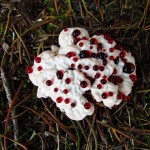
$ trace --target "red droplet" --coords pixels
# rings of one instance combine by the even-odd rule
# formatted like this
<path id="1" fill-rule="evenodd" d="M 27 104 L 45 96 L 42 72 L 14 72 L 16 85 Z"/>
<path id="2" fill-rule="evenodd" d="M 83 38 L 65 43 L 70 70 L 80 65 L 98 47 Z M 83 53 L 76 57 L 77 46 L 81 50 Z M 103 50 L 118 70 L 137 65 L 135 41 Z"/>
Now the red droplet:
<path id="1" fill-rule="evenodd" d="M 123 98 L 123 94 L 119 92 L 117 96 L 117 99 L 122 99 Z"/>
<path id="2" fill-rule="evenodd" d="M 80 63 L 77 67 L 79 70 L 82 69 L 82 65 Z"/>
<path id="3" fill-rule="evenodd" d="M 86 109 L 90 109 L 92 107 L 91 103 L 87 102 L 84 104 L 84 108 Z"/>
<path id="4" fill-rule="evenodd" d="M 26 71 L 25 69 L 26 73 L 32 73 L 33 72 L 33 68 L 30 66 L 26 67 Z"/>
<path id="5" fill-rule="evenodd" d="M 74 41 L 75 46 L 81 39 L 79 38 L 75 38 Z"/>
<path id="6" fill-rule="evenodd" d="M 112 92 L 107 93 L 110 95 L 108 96 L 113 96 L 115 94 Z"/>
<path id="7" fill-rule="evenodd" d="M 88 40 L 88 38 L 86 37 L 82 37 L 82 40 Z"/>
<path id="8" fill-rule="evenodd" d="M 64 94 L 68 94 L 66 93 L 70 92 L 66 89 L 64 89 L 63 92 Z"/>
<path id="9" fill-rule="evenodd" d="M 58 90 L 58 88 L 54 88 L 54 92 L 57 92 Z"/>
<path id="10" fill-rule="evenodd" d="M 101 50 L 104 52 L 107 50 L 104 48 Z"/>
<path id="11" fill-rule="evenodd" d="M 80 30 L 76 29 L 72 32 L 72 36 L 75 38 L 81 34 Z"/>
<path id="12" fill-rule="evenodd" d="M 106 99 L 108 96 L 108 94 L 104 92 L 105 93 L 101 93 L 103 94 L 101 95 L 103 99 Z"/>
<path id="13" fill-rule="evenodd" d="M 94 48 L 92 47 L 94 46 L 90 46 L 90 49 Z"/>
<path id="14" fill-rule="evenodd" d="M 107 76 L 105 75 L 104 74 L 103 78 L 107 79 Z"/>
<path id="15" fill-rule="evenodd" d="M 119 58 L 124 58 L 126 56 L 126 52 L 125 51 L 121 51 L 119 55 L 121 57 Z"/>
<path id="16" fill-rule="evenodd" d="M 127 59 L 123 58 L 121 59 L 125 64 L 127 61 Z"/>
<path id="17" fill-rule="evenodd" d="M 114 48 L 110 48 L 109 50 L 110 52 L 114 52 Z"/>
<path id="18" fill-rule="evenodd" d="M 111 55 L 109 58 L 110 60 L 114 60 L 114 56 Z"/>
<path id="19" fill-rule="evenodd" d="M 107 40 L 109 44 L 112 44 L 113 43 L 113 39 L 108 39 L 110 40 Z"/>
<path id="20" fill-rule="evenodd" d="M 46 83 L 47 86 L 51 86 L 52 85 L 52 81 L 51 80 L 47 80 Z"/>
<path id="21" fill-rule="evenodd" d="M 72 108 L 76 106 L 78 104 L 75 102 L 70 104 L 72 105 L 71 106 Z"/>
<path id="22" fill-rule="evenodd" d="M 40 63 L 41 61 L 41 57 L 36 57 L 35 60 L 35 62 Z"/>
<path id="23" fill-rule="evenodd" d="M 100 85 L 99 83 L 97 86 L 98 89 L 101 89 L 102 87 L 101 83 Z"/>
<path id="24" fill-rule="evenodd" d="M 75 56 L 73 59 L 74 62 L 77 62 L 78 60 L 77 56 L 76 58 Z"/>
<path id="25" fill-rule="evenodd" d="M 81 81 L 80 84 L 80 85 L 82 88 L 86 88 L 88 85 L 89 84 L 85 81 Z"/>
<path id="26" fill-rule="evenodd" d="M 71 79 L 70 78 L 66 78 L 65 83 L 67 84 L 71 83 Z"/>
<path id="27" fill-rule="evenodd" d="M 130 78 L 133 82 L 137 81 L 137 76 L 134 74 L 132 74 L 129 76 Z"/>
<path id="28" fill-rule="evenodd" d="M 68 104 L 70 102 L 70 98 L 66 98 L 64 101 L 64 103 Z"/>
<path id="29" fill-rule="evenodd" d="M 100 77 L 101 76 L 100 73 L 96 73 L 95 77 L 96 79 Z"/>
<path id="30" fill-rule="evenodd" d="M 42 66 L 38 66 L 37 70 L 40 71 L 43 69 Z"/>
<path id="31" fill-rule="evenodd" d="M 91 38 L 90 40 L 90 44 L 94 45 L 92 44 L 98 44 L 98 40 L 95 38 Z"/>
<path id="32" fill-rule="evenodd" d="M 94 65 L 93 68 L 94 71 L 98 71 L 99 68 L 98 65 Z"/>
<path id="33" fill-rule="evenodd" d="M 113 74 L 117 74 L 117 69 L 115 67 L 113 70 Z"/>
<path id="34" fill-rule="evenodd" d="M 57 71 L 57 73 L 56 74 L 58 79 L 62 79 L 64 74 L 63 75 L 63 71 Z"/>
<path id="35" fill-rule="evenodd" d="M 85 66 L 84 69 L 87 70 L 89 69 L 89 66 Z"/>
<path id="36" fill-rule="evenodd" d="M 100 66 L 99 69 L 100 71 L 104 71 L 104 66 Z"/>
<path id="37" fill-rule="evenodd" d="M 84 45 L 83 42 L 80 42 L 79 45 L 81 47 Z"/>
<path id="38" fill-rule="evenodd" d="M 71 68 L 74 68 L 75 66 L 75 64 L 71 64 Z"/>
<path id="39" fill-rule="evenodd" d="M 108 83 L 107 82 L 107 80 L 105 79 L 101 79 L 101 83 L 104 84 Z"/>
<path id="40" fill-rule="evenodd" d="M 66 28 L 65 27 L 64 32 L 67 32 L 68 30 L 68 28 Z"/>
<path id="41" fill-rule="evenodd" d="M 69 58 L 70 58 L 77 55 L 76 54 L 75 52 L 69 52 L 65 55 Z"/>
<path id="42" fill-rule="evenodd" d="M 56 100 L 57 103 L 61 103 L 63 100 L 63 98 L 62 97 L 58 97 Z"/>
<path id="43" fill-rule="evenodd" d="M 104 39 L 109 40 L 110 39 L 110 35 L 108 34 L 104 34 Z"/>

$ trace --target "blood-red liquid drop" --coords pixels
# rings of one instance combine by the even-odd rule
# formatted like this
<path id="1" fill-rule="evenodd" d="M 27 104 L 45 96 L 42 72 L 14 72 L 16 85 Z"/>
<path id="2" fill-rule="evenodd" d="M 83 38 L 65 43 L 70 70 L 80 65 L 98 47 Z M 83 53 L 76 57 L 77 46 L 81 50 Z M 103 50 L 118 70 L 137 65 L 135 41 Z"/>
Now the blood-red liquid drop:
<path id="1" fill-rule="evenodd" d="M 37 70 L 40 71 L 43 69 L 42 66 L 38 66 Z"/>
<path id="2" fill-rule="evenodd" d="M 82 69 L 82 65 L 80 63 L 77 67 L 79 70 Z"/>
<path id="3" fill-rule="evenodd" d="M 64 101 L 64 103 L 68 104 L 70 102 L 70 98 L 66 98 Z"/>
<path id="4" fill-rule="evenodd" d="M 78 60 L 77 56 L 76 58 L 75 56 L 73 59 L 74 62 L 77 62 Z"/>
<path id="5" fill-rule="evenodd" d="M 109 50 L 110 52 L 114 52 L 114 48 L 110 48 Z"/>
<path id="6" fill-rule="evenodd" d="M 66 78 L 65 81 L 66 85 L 67 84 L 71 83 L 71 79 L 70 78 Z"/>
<path id="7" fill-rule="evenodd" d="M 121 57 L 119 58 L 124 58 L 126 56 L 126 52 L 125 51 L 121 51 L 119 55 Z"/>
<path id="8" fill-rule="evenodd" d="M 68 94 L 66 93 L 70 92 L 66 89 L 64 89 L 63 92 L 64 94 Z"/>
<path id="9" fill-rule="evenodd" d="M 61 71 L 57 71 L 57 73 L 56 74 L 58 79 L 62 79 L 63 77 L 63 72 Z"/>
<path id="10" fill-rule="evenodd" d="M 108 96 L 113 96 L 115 94 L 112 92 L 107 93 L 110 95 Z"/>
<path id="11" fill-rule="evenodd" d="M 89 69 L 89 66 L 85 66 L 84 69 L 87 70 Z"/>
<path id="12" fill-rule="evenodd" d="M 132 74 L 129 76 L 130 78 L 133 82 L 137 81 L 137 76 L 133 74 Z"/>
<path id="13" fill-rule="evenodd" d="M 104 71 L 104 66 L 100 66 L 99 69 L 100 71 Z"/>
<path id="14" fill-rule="evenodd" d="M 80 84 L 80 85 L 82 88 L 86 88 L 88 85 L 89 84 L 85 81 L 81 81 Z"/>
<path id="15" fill-rule="evenodd" d="M 93 68 L 94 71 L 98 71 L 99 68 L 98 65 L 94 65 Z"/>
<path id="16" fill-rule="evenodd" d="M 73 108 L 77 105 L 75 101 L 74 103 L 71 103 L 71 107 Z"/>
<path id="17" fill-rule="evenodd" d="M 81 47 L 84 45 L 83 42 L 80 42 L 79 45 Z"/>
<path id="18" fill-rule="evenodd" d="M 107 82 L 107 80 L 105 79 L 101 79 L 101 83 L 104 84 L 108 83 Z"/>
<path id="19" fill-rule="evenodd" d="M 100 73 L 96 73 L 95 77 L 96 79 L 100 77 L 101 76 Z"/>
<path id="20" fill-rule="evenodd" d="M 72 34 L 73 37 L 75 38 L 81 34 L 80 30 L 76 29 L 75 29 Z"/>
<path id="21" fill-rule="evenodd" d="M 47 86 L 51 86 L 52 85 L 52 81 L 51 80 L 47 80 L 46 83 Z"/>
<path id="22" fill-rule="evenodd" d="M 25 69 L 26 73 L 32 73 L 33 72 L 33 68 L 30 66 L 26 67 L 26 71 Z"/>
<path id="23" fill-rule="evenodd" d="M 90 40 L 90 44 L 94 45 L 92 44 L 98 44 L 98 40 L 95 38 L 91 38 Z"/>
<path id="24" fill-rule="evenodd" d="M 110 55 L 112 56 L 109 56 L 110 61 L 111 60 L 114 60 L 114 56 Z"/>
<path id="25" fill-rule="evenodd" d="M 36 57 L 35 60 L 35 62 L 40 63 L 41 61 L 41 57 Z"/>
<path id="26" fill-rule="evenodd" d="M 103 94 L 101 95 L 103 99 L 106 99 L 108 96 L 108 94 L 104 92 L 105 93 L 101 93 Z"/>
<path id="27" fill-rule="evenodd" d="M 54 88 L 54 92 L 57 92 L 58 90 L 58 88 Z"/>
<path id="28" fill-rule="evenodd" d="M 63 98 L 62 97 L 58 97 L 56 100 L 57 103 L 61 103 L 63 100 Z"/>
<path id="29" fill-rule="evenodd" d="M 75 52 L 69 52 L 65 55 L 69 58 L 70 58 L 77 55 L 76 54 Z"/>
<path id="30" fill-rule="evenodd" d="M 97 86 L 98 89 L 101 89 L 102 87 L 101 83 L 100 85 L 99 83 Z"/>
<path id="31" fill-rule="evenodd" d="M 119 92 L 117 96 L 117 99 L 122 99 L 123 98 L 123 94 Z"/>
<path id="32" fill-rule="evenodd" d="M 84 108 L 86 109 L 90 109 L 92 107 L 91 103 L 87 102 L 84 104 Z"/>

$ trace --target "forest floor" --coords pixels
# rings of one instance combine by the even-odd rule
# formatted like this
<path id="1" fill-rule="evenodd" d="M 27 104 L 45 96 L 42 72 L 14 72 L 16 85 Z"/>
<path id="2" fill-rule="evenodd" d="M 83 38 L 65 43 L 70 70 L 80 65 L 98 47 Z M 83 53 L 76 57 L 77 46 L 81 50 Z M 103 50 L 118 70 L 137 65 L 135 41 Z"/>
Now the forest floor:
<path id="1" fill-rule="evenodd" d="M 130 150 L 134 149 L 139 150 L 146 150 L 150 149 L 150 0 L 92 0 L 66 0 L 62 1 L 56 0 L 10 0 L 11 2 L 0 0 L 0 86 L 0 149 L 5 150 L 23 149 L 36 150 L 51 150 L 55 149 L 59 150 L 92 150 L 96 149 L 105 150 Z M 53 44 L 58 45 L 58 36 L 61 30 L 67 27 L 82 27 L 88 30 L 91 36 L 97 31 L 104 33 L 109 33 L 113 39 L 129 48 L 136 60 L 137 72 L 138 79 L 133 88 L 130 101 L 124 101 L 118 106 L 112 109 L 108 109 L 102 104 L 95 104 L 97 112 L 81 121 L 72 121 L 63 113 L 57 108 L 50 98 L 44 99 L 37 99 L 36 94 L 37 88 L 30 81 L 27 74 L 25 72 L 25 68 L 33 64 L 33 58 L 42 51 L 50 49 Z"/>

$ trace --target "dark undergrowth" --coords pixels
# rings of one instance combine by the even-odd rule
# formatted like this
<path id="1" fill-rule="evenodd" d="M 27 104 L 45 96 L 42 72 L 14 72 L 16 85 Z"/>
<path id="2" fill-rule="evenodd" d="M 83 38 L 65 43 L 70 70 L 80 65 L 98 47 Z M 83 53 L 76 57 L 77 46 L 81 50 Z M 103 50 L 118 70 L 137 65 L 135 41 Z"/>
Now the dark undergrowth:
<path id="1" fill-rule="evenodd" d="M 105 150 L 115 150 L 150 149 L 150 1 L 148 0 L 92 0 L 61 0 L 12 0 L 12 2 L 0 0 L 0 55 L 1 75 L 3 72 L 6 79 L 7 93 L 3 83 L 3 77 L 0 78 L 0 149 L 5 150 L 23 149 L 36 150 L 51 150 L 55 149 L 66 150 L 92 150 L 96 149 Z M 40 99 L 36 98 L 36 87 L 29 81 L 28 76 L 25 72 L 25 67 L 33 64 L 33 58 L 42 51 L 50 49 L 52 44 L 58 44 L 58 36 L 61 30 L 65 27 L 73 27 L 75 26 L 82 27 L 88 30 L 91 36 L 97 31 L 104 33 L 108 33 L 118 42 L 130 48 L 136 60 L 137 72 L 138 80 L 133 89 L 131 101 L 127 102 L 122 102 L 119 106 L 112 109 L 108 109 L 101 104 L 96 104 L 96 110 L 94 114 L 79 122 L 73 121 L 66 117 L 55 105 L 50 99 Z M 13 122 L 15 120 L 19 123 L 14 132 Z M 15 110 L 16 111 L 14 116 L 9 115 Z M 8 96 L 13 102 L 10 104 Z M 15 132 L 18 137 L 14 138 Z"/>

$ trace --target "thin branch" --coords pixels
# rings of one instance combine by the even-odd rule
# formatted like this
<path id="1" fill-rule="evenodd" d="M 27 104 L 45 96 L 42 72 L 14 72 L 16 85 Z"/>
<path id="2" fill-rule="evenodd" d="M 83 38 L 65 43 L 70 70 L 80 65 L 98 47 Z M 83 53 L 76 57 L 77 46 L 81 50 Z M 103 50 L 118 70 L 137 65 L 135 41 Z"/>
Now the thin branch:
<path id="1" fill-rule="evenodd" d="M 1 77 L 3 84 L 4 89 L 6 93 L 6 96 L 8 100 L 9 108 L 12 107 L 12 95 L 8 82 L 4 72 L 2 68 L 0 68 L 1 73 Z M 15 109 L 12 109 L 10 113 L 11 113 L 11 117 L 14 118 L 12 120 L 13 124 L 14 138 L 15 141 L 19 140 L 18 139 L 18 123 L 16 118 L 13 117 L 17 114 L 16 113 Z M 6 141 L 6 139 L 4 138 L 5 143 Z M 14 145 L 16 146 L 15 142 Z M 6 147 L 6 144 L 5 145 Z"/>

